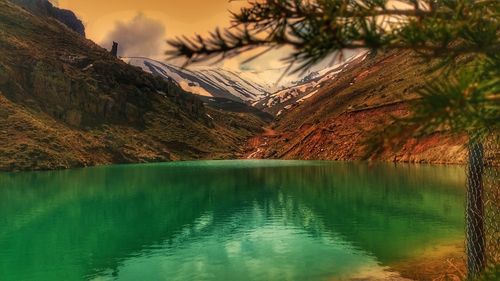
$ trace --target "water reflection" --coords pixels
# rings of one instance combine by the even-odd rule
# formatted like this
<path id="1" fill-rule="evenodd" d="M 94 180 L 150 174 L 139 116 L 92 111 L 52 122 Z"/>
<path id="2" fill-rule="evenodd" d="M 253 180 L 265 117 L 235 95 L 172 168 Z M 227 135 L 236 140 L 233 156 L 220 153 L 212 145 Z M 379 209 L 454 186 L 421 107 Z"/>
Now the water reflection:
<path id="1" fill-rule="evenodd" d="M 0 275 L 7 280 L 79 280 L 84 279 L 162 280 L 316 280 L 358 277 L 364 274 L 381 275 L 393 263 L 414 257 L 428 249 L 453 240 L 459 241 L 463 235 L 463 175 L 461 167 L 401 166 L 381 165 L 370 167 L 363 164 L 322 162 L 278 161 L 210 161 L 169 164 L 106 167 L 58 172 L 0 174 Z"/>

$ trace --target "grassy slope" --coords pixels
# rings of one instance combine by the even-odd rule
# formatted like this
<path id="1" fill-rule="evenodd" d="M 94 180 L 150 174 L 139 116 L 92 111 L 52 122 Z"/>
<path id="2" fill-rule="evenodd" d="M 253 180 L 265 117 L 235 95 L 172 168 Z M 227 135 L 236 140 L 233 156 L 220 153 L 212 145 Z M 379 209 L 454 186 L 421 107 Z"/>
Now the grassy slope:
<path id="1" fill-rule="evenodd" d="M 339 77 L 323 87 L 319 93 L 305 102 L 297 106 L 281 117 L 276 122 L 273 136 L 257 137 L 251 141 L 253 151 L 260 151 L 251 156 L 265 158 L 306 159 L 349 160 L 361 159 L 365 153 L 365 141 L 379 126 L 386 126 L 392 122 L 391 116 L 403 117 L 410 113 L 404 100 L 416 98 L 415 90 L 422 86 L 426 79 L 426 66 L 408 52 L 391 52 L 370 57 L 359 64 L 351 64 Z M 464 139 L 449 138 L 440 133 L 419 140 L 409 140 L 404 146 L 394 150 L 388 150 L 380 157 L 384 160 L 403 162 L 459 163 L 465 162 Z"/>
<path id="2" fill-rule="evenodd" d="M 256 133 L 263 124 L 257 117 L 249 123 L 244 121 L 246 115 L 233 113 L 226 116 L 222 112 L 205 108 L 200 100 L 179 90 L 176 86 L 149 75 L 113 57 L 105 50 L 68 29 L 53 19 L 37 17 L 4 0 L 0 0 L 0 143 L 0 170 L 31 170 L 65 168 L 103 164 L 207 158 L 224 158 L 237 156 L 241 151 L 240 145 L 249 136 Z M 220 118 L 208 118 L 207 113 Z"/>

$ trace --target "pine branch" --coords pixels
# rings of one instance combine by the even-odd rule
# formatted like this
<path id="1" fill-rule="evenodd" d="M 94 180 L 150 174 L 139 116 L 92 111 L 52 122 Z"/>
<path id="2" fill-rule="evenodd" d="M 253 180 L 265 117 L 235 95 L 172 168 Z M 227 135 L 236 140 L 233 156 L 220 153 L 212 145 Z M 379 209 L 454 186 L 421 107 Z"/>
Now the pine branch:
<path id="1" fill-rule="evenodd" d="M 218 55 L 227 58 L 255 48 L 282 45 L 290 46 L 296 51 L 284 60 L 289 62 L 297 60 L 302 63 L 299 67 L 308 67 L 334 52 L 346 49 L 412 49 L 422 54 L 435 57 L 458 56 L 471 53 L 482 53 L 488 55 L 500 52 L 500 45 L 496 31 L 487 31 L 494 37 L 486 43 L 479 44 L 474 36 L 479 33 L 468 26 L 471 20 L 489 13 L 496 13 L 499 4 L 487 0 L 475 2 L 466 0 L 450 1 L 403 1 L 414 5 L 412 9 L 387 9 L 387 0 L 371 1 L 331 1 L 269 0 L 265 2 L 252 2 L 250 7 L 233 14 L 233 27 L 223 31 L 217 30 L 207 37 L 177 38 L 167 42 L 174 48 L 166 54 L 172 57 L 186 57 L 188 63 L 206 60 Z M 455 41 L 468 43 L 466 44 L 451 44 Z"/>

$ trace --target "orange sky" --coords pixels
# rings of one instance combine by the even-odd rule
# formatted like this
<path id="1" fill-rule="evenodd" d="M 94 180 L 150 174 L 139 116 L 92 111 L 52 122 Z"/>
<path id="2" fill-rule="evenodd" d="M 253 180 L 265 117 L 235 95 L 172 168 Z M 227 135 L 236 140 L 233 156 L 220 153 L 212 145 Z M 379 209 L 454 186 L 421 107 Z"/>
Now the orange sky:
<path id="1" fill-rule="evenodd" d="M 196 33 L 194 32 L 203 33 L 212 30 L 217 26 L 227 26 L 230 20 L 230 15 L 227 10 L 236 10 L 245 2 L 241 1 L 215 0 L 59 0 L 59 6 L 74 11 L 84 22 L 86 26 L 87 37 L 97 42 L 101 42 L 108 33 L 109 33 L 116 21 L 129 21 L 140 12 L 149 17 L 160 21 L 165 25 L 166 33 L 166 37 L 172 37 L 180 35 L 188 35 Z"/>
<path id="2" fill-rule="evenodd" d="M 52 0 L 52 2 L 62 8 L 72 10 L 85 24 L 87 38 L 109 49 L 113 40 L 119 41 L 122 56 L 144 56 L 161 60 L 165 59 L 164 52 L 168 47 L 164 39 L 184 35 L 191 36 L 197 33 L 203 35 L 217 27 L 227 27 L 230 23 L 231 16 L 228 10 L 237 11 L 243 6 L 247 4 L 247 0 Z M 291 51 L 286 47 L 267 54 L 243 66 L 241 62 L 252 55 L 252 52 L 243 54 L 235 58 L 224 60 L 221 64 L 226 68 L 235 69 L 258 70 L 276 69 L 286 66 L 281 59 Z M 152 22 L 159 24 L 160 28 L 149 29 L 155 36 L 153 40 L 147 39 L 147 26 Z M 146 44 L 129 47 L 142 39 Z M 126 33 L 122 30 L 131 30 Z M 253 53 L 258 53 L 257 49 Z M 269 79 L 277 80 L 273 77 Z"/>
<path id="3" fill-rule="evenodd" d="M 197 33 L 202 35 L 219 27 L 226 27 L 230 24 L 231 16 L 229 11 L 238 11 L 242 6 L 247 4 L 247 0 L 53 0 L 52 2 L 62 8 L 72 10 L 85 24 L 87 38 L 109 49 L 113 40 L 121 41 L 122 44 L 124 40 L 132 41 L 136 38 L 141 37 L 143 26 L 133 19 L 139 18 L 152 20 L 164 26 L 164 33 L 160 39 L 147 44 L 149 46 L 134 46 L 132 52 L 129 48 L 123 56 L 145 56 L 160 60 L 165 58 L 164 52 L 168 47 L 164 39 L 185 35 L 191 36 Z M 287 47 L 259 58 L 245 66 L 255 69 L 266 69 L 282 67 L 284 63 L 280 60 L 287 52 Z M 232 59 L 225 60 L 221 63 L 227 68 L 240 69 L 240 62 L 251 56 L 251 52 Z M 131 35 L 130 38 L 115 38 L 117 33 L 125 33 L 122 31 L 116 32 L 117 24 L 131 28 L 136 25 L 135 35 Z M 139 50 L 148 49 L 146 53 L 139 53 Z"/>

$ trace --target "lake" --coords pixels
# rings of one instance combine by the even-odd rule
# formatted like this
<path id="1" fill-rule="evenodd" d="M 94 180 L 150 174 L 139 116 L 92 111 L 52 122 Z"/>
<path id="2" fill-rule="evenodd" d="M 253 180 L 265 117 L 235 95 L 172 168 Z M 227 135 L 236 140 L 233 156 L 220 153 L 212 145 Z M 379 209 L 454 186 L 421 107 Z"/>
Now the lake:
<path id="1" fill-rule="evenodd" d="M 0 281 L 89 280 L 244 280 L 391 280 L 400 276 L 394 265 L 409 263 L 438 249 L 463 242 L 464 233 L 464 168 L 439 166 L 347 163 L 315 161 L 253 161 L 204 161 L 138 165 L 122 165 L 50 172 L 0 173 Z"/>

